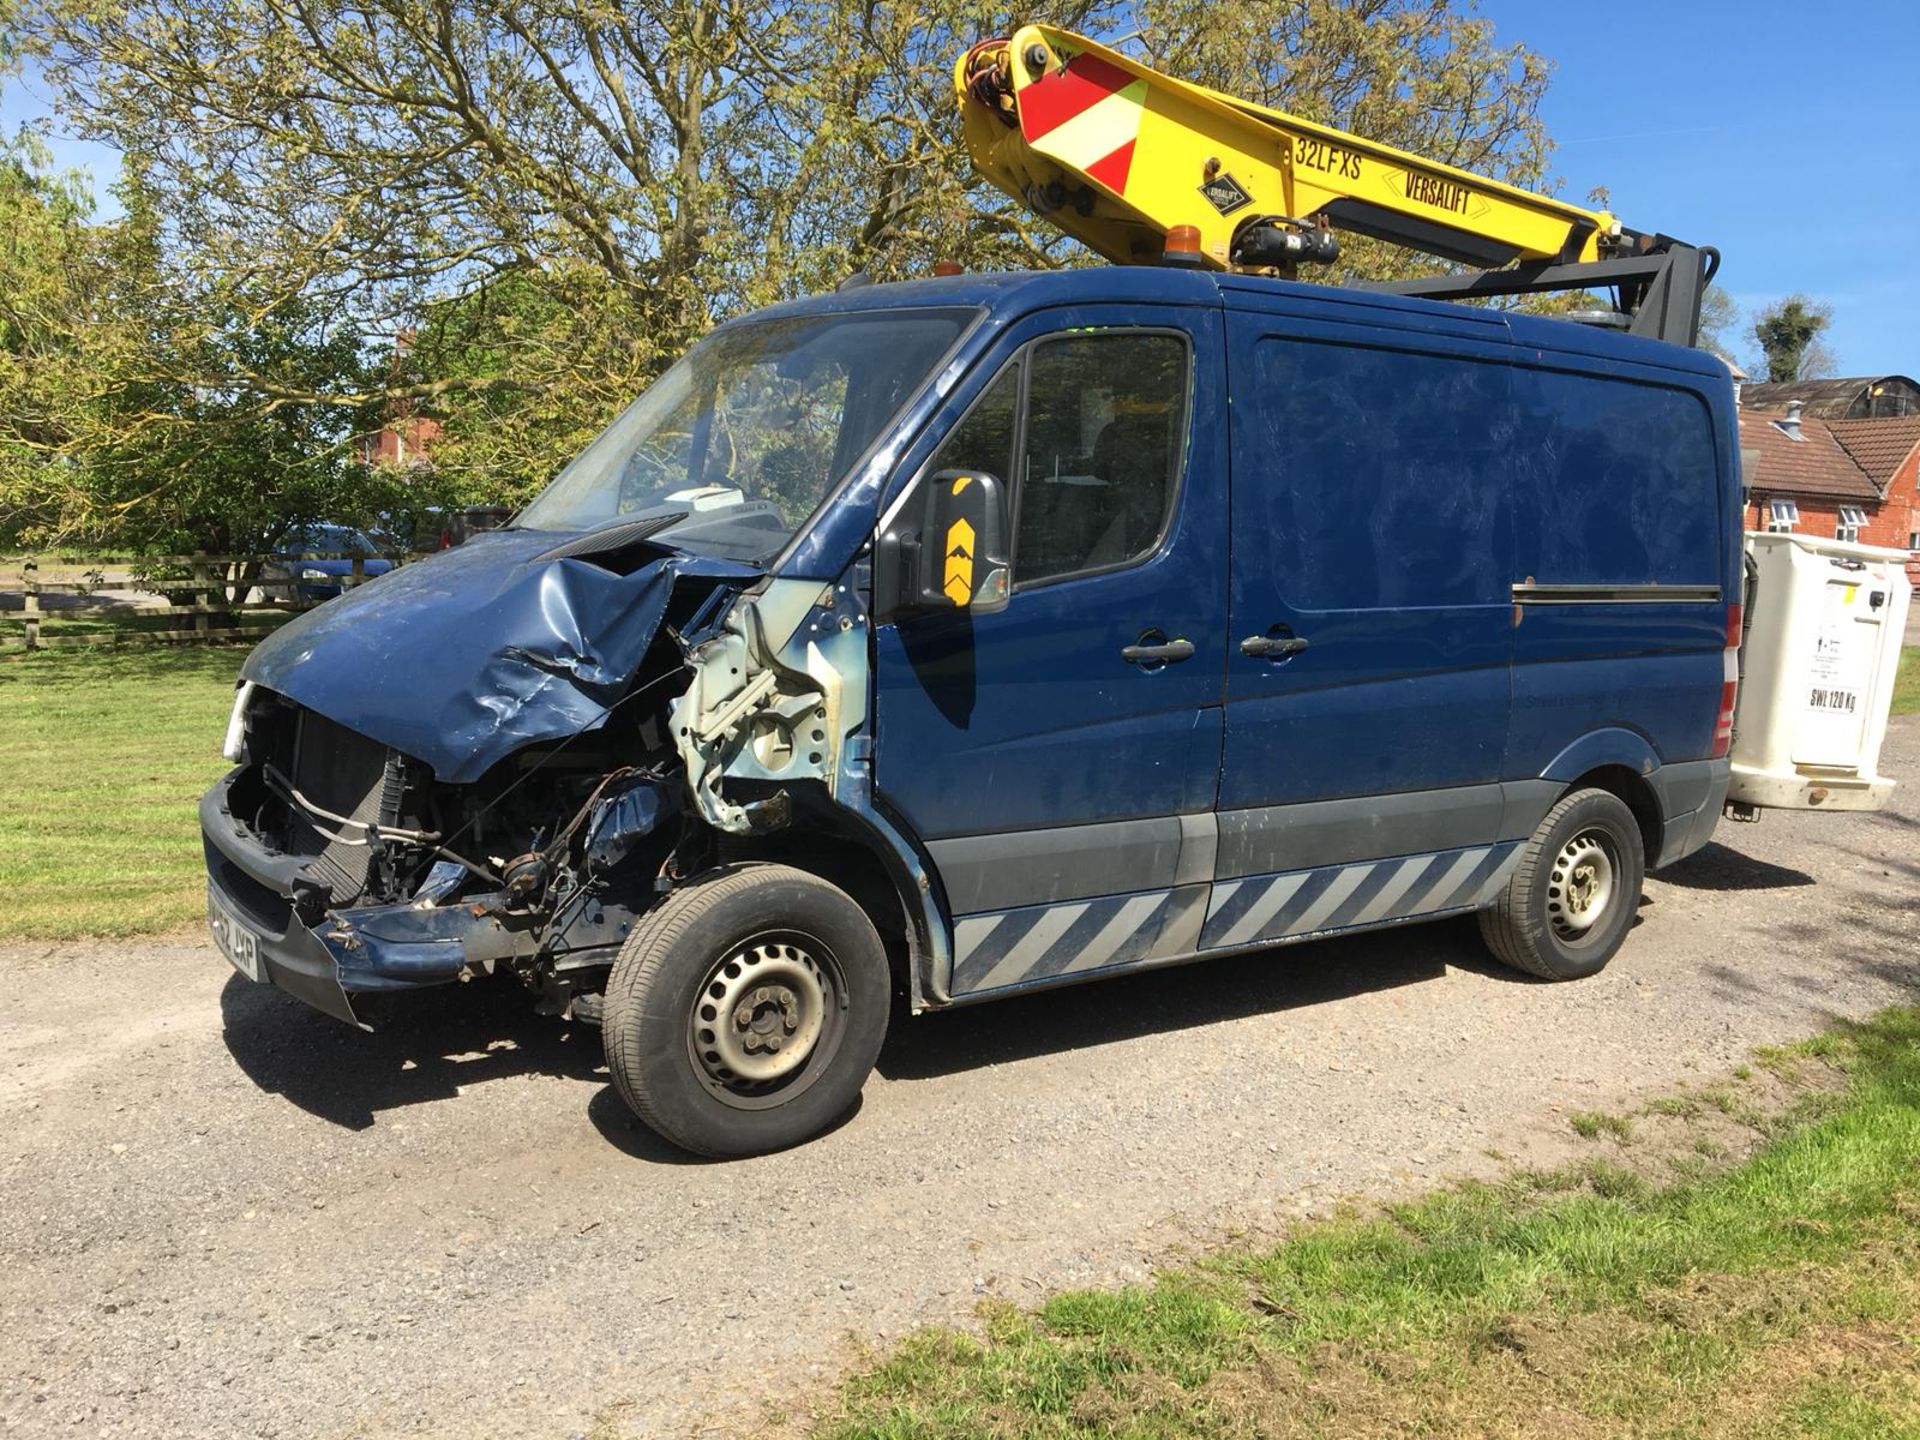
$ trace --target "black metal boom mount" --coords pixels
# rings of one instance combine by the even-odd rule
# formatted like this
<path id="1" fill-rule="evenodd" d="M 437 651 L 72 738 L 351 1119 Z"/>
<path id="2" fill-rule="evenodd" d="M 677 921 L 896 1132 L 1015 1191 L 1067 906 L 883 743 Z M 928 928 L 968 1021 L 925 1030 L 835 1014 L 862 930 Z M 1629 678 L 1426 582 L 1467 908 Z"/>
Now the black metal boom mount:
<path id="1" fill-rule="evenodd" d="M 1353 288 L 1442 300 L 1460 300 L 1542 293 L 1613 290 L 1615 311 L 1627 333 L 1688 346 L 1697 345 L 1704 292 L 1721 264 L 1717 248 L 1692 246 L 1663 235 L 1642 237 L 1642 253 L 1588 262 L 1529 261 L 1499 270 L 1467 272 L 1400 281 L 1365 282 Z"/>

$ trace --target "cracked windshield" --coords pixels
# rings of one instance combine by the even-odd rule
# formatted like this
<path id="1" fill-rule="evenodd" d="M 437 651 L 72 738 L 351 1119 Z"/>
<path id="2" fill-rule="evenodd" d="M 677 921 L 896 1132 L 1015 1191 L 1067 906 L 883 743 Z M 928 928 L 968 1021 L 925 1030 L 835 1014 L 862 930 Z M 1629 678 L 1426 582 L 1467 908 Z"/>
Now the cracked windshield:
<path id="1" fill-rule="evenodd" d="M 515 521 L 517 528 L 580 532 L 618 521 L 659 517 L 673 544 L 731 559 L 764 563 L 772 558 L 862 455 L 953 344 L 974 312 L 956 309 L 792 317 L 727 327 L 695 347 L 591 443 Z"/>

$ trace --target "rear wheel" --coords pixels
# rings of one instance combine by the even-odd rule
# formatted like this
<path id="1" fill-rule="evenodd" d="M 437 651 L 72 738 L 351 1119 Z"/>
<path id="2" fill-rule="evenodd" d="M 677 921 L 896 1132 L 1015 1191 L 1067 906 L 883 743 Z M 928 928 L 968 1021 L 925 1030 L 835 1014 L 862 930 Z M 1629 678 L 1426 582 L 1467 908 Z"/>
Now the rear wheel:
<path id="1" fill-rule="evenodd" d="M 615 1087 L 642 1120 L 676 1145 L 709 1156 L 739 1156 L 782 1149 L 814 1136 L 853 1105 L 884 1041 L 890 1002 L 887 960 L 879 936 L 861 908 L 836 886 L 786 865 L 746 864 L 718 869 L 673 892 L 637 925 L 613 966 L 605 999 L 603 1040 Z"/>
<path id="2" fill-rule="evenodd" d="M 1638 824 L 1626 804 L 1607 790 L 1585 789 L 1566 796 L 1550 812 L 1527 843 L 1520 862 L 1498 902 L 1479 916 L 1482 935 L 1492 953 L 1506 964 L 1542 978 L 1564 981 L 1597 974 L 1621 947 L 1638 911 L 1644 875 L 1644 850 Z"/>

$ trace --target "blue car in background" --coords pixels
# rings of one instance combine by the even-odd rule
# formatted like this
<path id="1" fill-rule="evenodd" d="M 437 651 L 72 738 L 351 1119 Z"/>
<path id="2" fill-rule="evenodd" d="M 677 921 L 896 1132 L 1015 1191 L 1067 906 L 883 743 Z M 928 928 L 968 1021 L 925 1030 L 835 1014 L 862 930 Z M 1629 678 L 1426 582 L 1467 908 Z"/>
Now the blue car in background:
<path id="1" fill-rule="evenodd" d="M 363 576 L 370 578 L 391 571 L 395 563 L 380 553 L 381 546 L 359 529 L 331 524 L 312 524 L 292 533 L 279 544 L 263 571 L 261 587 L 269 598 L 285 601 L 319 601 L 335 597 L 351 584 L 358 555 Z"/>

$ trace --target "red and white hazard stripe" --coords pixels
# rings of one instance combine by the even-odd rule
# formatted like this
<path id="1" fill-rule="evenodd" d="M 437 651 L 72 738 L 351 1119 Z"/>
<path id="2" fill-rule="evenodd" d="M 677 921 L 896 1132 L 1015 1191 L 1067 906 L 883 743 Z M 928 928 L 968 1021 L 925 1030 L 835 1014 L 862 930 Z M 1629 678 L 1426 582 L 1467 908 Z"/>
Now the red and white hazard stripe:
<path id="1" fill-rule="evenodd" d="M 1714 732 L 1711 758 L 1722 758 L 1729 755 L 1732 747 L 1739 680 L 1739 653 L 1743 624 L 1743 605 L 1734 602 L 1727 607 L 1726 645 L 1723 651 L 1723 682 L 1720 699 L 1720 708 Z"/>
<path id="2" fill-rule="evenodd" d="M 1149 83 L 1090 53 L 1072 55 L 1061 68 L 1045 72 L 1018 92 L 1021 131 L 1028 144 L 1083 173 L 1118 196 L 1125 192 Z"/>

